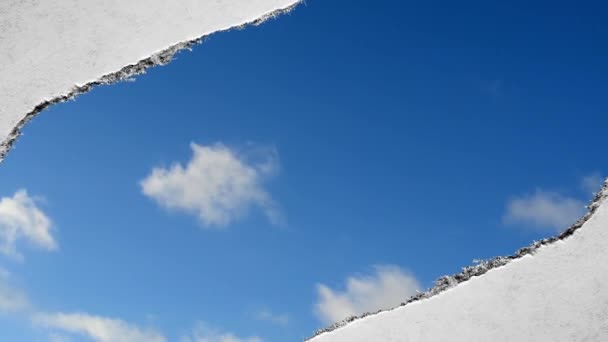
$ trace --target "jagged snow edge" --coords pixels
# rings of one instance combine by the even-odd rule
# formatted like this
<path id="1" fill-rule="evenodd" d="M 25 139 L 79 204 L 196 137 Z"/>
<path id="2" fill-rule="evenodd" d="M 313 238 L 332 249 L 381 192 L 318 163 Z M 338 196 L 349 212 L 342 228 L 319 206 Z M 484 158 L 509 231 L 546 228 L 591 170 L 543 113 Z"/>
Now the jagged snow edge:
<path id="1" fill-rule="evenodd" d="M 588 212 L 575 223 L 557 236 L 543 239 L 539 241 L 534 241 L 531 245 L 519 249 L 513 255 L 507 256 L 500 256 L 484 261 L 479 261 L 476 265 L 464 267 L 459 273 L 452 275 L 445 275 L 436 280 L 434 286 L 424 292 L 418 293 L 396 307 L 391 309 L 365 313 L 359 316 L 352 316 L 347 318 L 328 327 L 317 330 L 314 334 L 304 341 L 308 341 L 322 334 L 330 332 L 342 328 L 346 326 L 354 321 L 383 312 L 390 311 L 397 309 L 411 303 L 429 298 L 454 287 L 476 276 L 480 276 L 491 270 L 504 266 L 513 260 L 518 259 L 526 255 L 533 255 L 537 250 L 543 246 L 552 244 L 566 239 L 583 226 L 593 215 L 602 202 L 608 197 L 608 177 L 604 182 L 599 192 L 595 194 L 589 205 L 587 205 Z"/>
<path id="2" fill-rule="evenodd" d="M 20 120 L 8 135 L 6 139 L 0 143 L 0 164 L 1 164 L 22 133 L 20 132 L 27 123 L 44 110 L 52 105 L 74 99 L 79 95 L 86 93 L 93 89 L 94 87 L 102 85 L 108 85 L 131 79 L 132 77 L 143 74 L 151 67 L 166 65 L 172 61 L 175 55 L 185 49 L 190 50 L 196 45 L 201 43 L 210 36 L 216 33 L 228 31 L 235 29 L 242 29 L 250 25 L 257 26 L 269 20 L 290 12 L 306 0 L 298 0 L 297 2 L 284 8 L 275 10 L 264 15 L 254 20 L 225 29 L 218 30 L 195 39 L 190 40 L 178 43 L 137 62 L 138 63 L 127 65 L 118 71 L 102 76 L 97 80 L 81 85 L 74 86 L 71 91 L 67 93 L 42 102 L 36 106 Z"/>

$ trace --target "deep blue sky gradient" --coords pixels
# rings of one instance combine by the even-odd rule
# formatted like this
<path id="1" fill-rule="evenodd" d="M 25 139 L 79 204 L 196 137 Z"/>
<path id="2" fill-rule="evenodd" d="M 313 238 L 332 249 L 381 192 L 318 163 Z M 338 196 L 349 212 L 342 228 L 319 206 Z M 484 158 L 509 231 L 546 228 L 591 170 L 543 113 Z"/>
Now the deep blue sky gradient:
<path id="1" fill-rule="evenodd" d="M 579 189 L 580 178 L 590 172 L 607 170 L 606 143 L 608 78 L 607 7 L 599 2 L 508 2 L 383 1 L 367 2 L 309 0 L 290 14 L 256 27 L 217 34 L 165 67 L 154 68 L 135 81 L 96 89 L 72 102 L 55 106 L 34 119 L 0 168 L 0 196 L 11 196 L 19 187 L 46 198 L 45 210 L 55 222 L 60 249 L 56 254 L 28 250 L 24 264 L 0 258 L 0 265 L 14 273 L 38 306 L 50 311 L 84 311 L 160 327 L 172 340 L 200 319 L 243 336 L 256 334 L 268 341 L 300 340 L 322 325 L 311 312 L 318 281 L 339 288 L 348 275 L 368 272 L 374 264 L 396 264 L 412 271 L 428 287 L 440 275 L 454 273 L 474 259 L 508 254 L 538 238 L 552 234 L 505 226 L 501 221 L 507 200 L 541 187 L 586 200 L 591 196 Z M 242 146 L 250 142 L 278 148 L 282 171 L 268 186 L 287 218 L 288 228 L 272 227 L 258 211 L 230 226 L 226 232 L 203 231 L 192 216 L 169 213 L 141 194 L 138 183 L 153 167 L 190 159 L 189 142 Z M 251 315 L 262 307 L 290 315 L 292 321 L 284 328 L 253 320 Z M 0 317 L 0 329 L 15 341 L 27 341 L 24 324 Z"/>

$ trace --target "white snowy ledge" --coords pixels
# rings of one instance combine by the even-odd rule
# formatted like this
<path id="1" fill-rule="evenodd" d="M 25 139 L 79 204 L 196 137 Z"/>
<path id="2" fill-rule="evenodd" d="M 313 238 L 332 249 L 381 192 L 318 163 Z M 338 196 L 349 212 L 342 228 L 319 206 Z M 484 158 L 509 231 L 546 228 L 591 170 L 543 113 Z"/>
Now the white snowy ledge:
<path id="1" fill-rule="evenodd" d="M 59 1 L 37 0 L 1 0 L 0 8 L 0 163 L 18 136 L 20 128 L 35 115 L 53 103 L 60 102 L 87 91 L 94 85 L 110 83 L 141 73 L 151 66 L 167 63 L 178 50 L 189 47 L 211 33 L 262 21 L 293 8 L 300 0 L 63 0 Z"/>
<path id="2" fill-rule="evenodd" d="M 587 341 L 591 342 L 608 341 L 608 219 L 608 182 L 604 186 L 589 206 L 589 212 L 576 224 L 557 237 L 541 241 L 520 250 L 514 256 L 496 258 L 479 265 L 465 268 L 460 274 L 440 279 L 436 287 L 412 299 L 399 308 L 348 320 L 320 332 L 308 342 L 450 342 L 546 341 L 557 342 Z"/>

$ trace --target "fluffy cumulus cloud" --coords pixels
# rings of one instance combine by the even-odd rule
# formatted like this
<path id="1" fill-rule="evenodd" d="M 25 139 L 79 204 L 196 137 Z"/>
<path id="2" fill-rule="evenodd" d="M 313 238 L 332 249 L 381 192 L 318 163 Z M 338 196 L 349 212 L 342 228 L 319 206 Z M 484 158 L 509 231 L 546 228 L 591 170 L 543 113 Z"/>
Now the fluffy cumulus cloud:
<path id="1" fill-rule="evenodd" d="M 40 326 L 66 333 L 78 335 L 85 337 L 97 342 L 166 342 L 165 337 L 153 329 L 144 329 L 130 324 L 118 319 L 109 318 L 80 313 L 73 314 L 59 313 L 39 313 L 33 316 L 34 323 Z M 64 335 L 55 335 L 58 336 L 66 336 Z"/>
<path id="2" fill-rule="evenodd" d="M 207 324 L 203 322 L 199 322 L 191 335 L 182 337 L 181 342 L 262 342 L 262 339 L 258 337 L 248 337 L 244 338 L 238 337 L 232 333 L 217 331 L 219 330 L 214 329 Z"/>
<path id="3" fill-rule="evenodd" d="M 237 151 L 221 144 L 206 146 L 191 143 L 193 155 L 186 165 L 176 163 L 169 167 L 155 167 L 148 176 L 140 182 L 143 193 L 154 200 L 164 208 L 182 211 L 196 215 L 204 227 L 224 227 L 247 213 L 251 207 L 259 207 L 273 224 L 278 224 L 281 220 L 281 215 L 274 201 L 264 187 L 264 182 L 276 173 L 278 168 L 278 159 L 276 151 L 271 149 L 264 149 Z"/>
<path id="4" fill-rule="evenodd" d="M 318 300 L 314 307 L 317 315 L 323 322 L 328 324 L 340 321 L 351 316 L 360 315 L 369 312 L 375 312 L 379 310 L 394 308 L 416 293 L 420 286 L 417 280 L 410 274 L 397 266 L 385 265 L 375 267 L 375 272 L 370 275 L 348 277 L 344 291 L 334 290 L 323 284 L 317 284 Z"/>
<path id="5" fill-rule="evenodd" d="M 275 313 L 269 310 L 265 309 L 259 311 L 255 313 L 255 318 L 258 320 L 267 322 L 278 325 L 284 326 L 288 324 L 289 322 L 289 317 L 287 314 L 283 314 Z"/>
<path id="6" fill-rule="evenodd" d="M 20 259 L 23 256 L 18 252 L 16 244 L 20 240 L 24 240 L 34 246 L 48 250 L 53 250 L 57 248 L 57 244 L 51 233 L 52 223 L 48 216 L 38 207 L 35 199 L 29 196 L 26 190 L 21 190 L 17 191 L 12 197 L 4 197 L 0 199 L 0 252 L 6 255 Z"/>
<path id="7" fill-rule="evenodd" d="M 562 195 L 558 193 L 545 191 L 537 189 L 534 193 L 514 198 L 508 201 L 504 218 L 504 222 L 508 224 L 519 224 L 530 227 L 542 229 L 563 230 L 575 222 L 586 212 L 585 202 L 578 199 Z"/>

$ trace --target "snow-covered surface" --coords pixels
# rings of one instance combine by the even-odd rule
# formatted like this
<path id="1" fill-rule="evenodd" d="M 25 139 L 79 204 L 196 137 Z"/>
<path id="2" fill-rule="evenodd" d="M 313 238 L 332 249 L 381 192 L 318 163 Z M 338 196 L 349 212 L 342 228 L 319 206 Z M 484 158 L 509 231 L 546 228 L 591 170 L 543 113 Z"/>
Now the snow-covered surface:
<path id="1" fill-rule="evenodd" d="M 18 129 L 30 118 L 51 104 L 89 90 L 92 85 L 110 83 L 141 72 L 151 66 L 168 62 L 175 52 L 190 45 L 199 38 L 218 31 L 265 19 L 272 15 L 292 8 L 299 0 L 77 0 L 43 1 L 2 0 L 0 4 L 0 125 L 0 162 L 18 134 Z M 358 319 L 312 338 L 312 342 L 403 341 L 421 342 L 438 341 L 608 341 L 608 205 L 604 199 L 608 193 L 606 185 L 591 207 L 590 211 L 567 235 L 539 244 L 515 257 L 493 260 L 488 270 L 483 267 L 472 269 L 473 277 L 449 278 L 436 290 L 399 308 Z"/>
<path id="2" fill-rule="evenodd" d="M 608 240 L 608 189 L 606 183 L 589 208 L 589 213 L 560 237 L 550 239 L 518 252 L 518 256 L 497 259 L 500 266 L 482 271 L 483 275 L 471 277 L 465 280 L 452 278 L 454 285 L 432 296 L 411 302 L 401 307 L 361 318 L 318 335 L 309 342 L 387 342 L 392 341 L 409 342 L 431 342 L 460 341 L 464 342 L 533 341 L 608 341 Z"/>
<path id="3" fill-rule="evenodd" d="M 49 105 L 86 91 L 94 84 L 110 83 L 137 73 L 153 65 L 166 63 L 178 49 L 189 47 L 194 40 L 217 31 L 261 21 L 275 14 L 291 9 L 299 0 L 103 0 L 66 0 L 56 1 L 34 0 L 1 0 L 0 8 L 0 162 L 18 135 L 18 130 L 29 118 Z"/>

